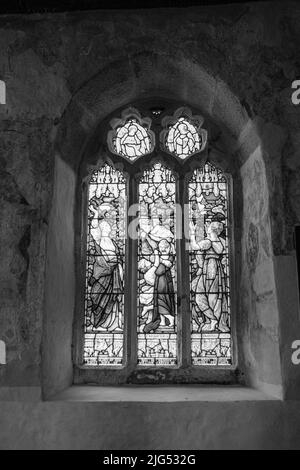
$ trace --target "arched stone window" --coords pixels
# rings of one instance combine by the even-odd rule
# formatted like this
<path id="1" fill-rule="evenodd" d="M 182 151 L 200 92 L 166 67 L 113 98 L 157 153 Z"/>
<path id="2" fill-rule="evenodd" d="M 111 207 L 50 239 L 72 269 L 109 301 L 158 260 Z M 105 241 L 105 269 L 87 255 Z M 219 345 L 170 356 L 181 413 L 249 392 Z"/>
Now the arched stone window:
<path id="1" fill-rule="evenodd" d="M 80 300 L 76 328 L 81 327 L 81 338 L 77 346 L 76 365 L 80 375 L 100 383 L 145 382 L 198 382 L 210 376 L 211 380 L 229 381 L 236 361 L 234 350 L 231 321 L 232 251 L 231 176 L 209 160 L 207 149 L 208 134 L 203 117 L 186 107 L 162 109 L 148 107 L 148 114 L 144 115 L 136 108 L 130 107 L 107 121 L 102 130 L 107 142 L 98 153 L 94 164 L 85 168 L 80 190 L 84 200 L 81 213 L 81 258 L 78 287 Z M 172 109 L 172 116 L 166 113 Z"/>
<path id="2" fill-rule="evenodd" d="M 276 206 L 275 190 L 268 173 L 268 161 L 274 150 L 269 127 L 249 114 L 227 84 L 187 58 L 156 54 L 151 51 L 124 58 L 104 68 L 75 93 L 58 125 L 55 140 L 55 157 L 53 193 L 49 222 L 43 225 L 47 234 L 45 289 L 45 315 L 43 323 L 43 345 L 42 378 L 44 396 L 49 397 L 72 384 L 107 383 L 193 383 L 246 384 L 280 397 L 283 392 L 295 397 L 294 383 L 299 379 L 299 369 L 291 364 L 290 346 L 295 336 L 299 308 L 290 309 L 290 297 L 298 306 L 297 287 L 292 258 L 274 256 L 272 232 L 277 233 L 280 227 L 273 223 L 272 207 Z M 233 245 L 229 259 L 231 270 L 231 325 L 232 365 L 191 365 L 190 290 L 189 274 L 176 285 L 178 317 L 178 333 L 181 337 L 178 366 L 150 367 L 137 364 L 137 270 L 138 240 L 127 237 L 125 244 L 125 282 L 130 278 L 130 290 L 124 289 L 124 322 L 124 364 L 115 366 L 91 366 L 83 364 L 83 352 L 86 272 L 87 210 L 87 184 L 91 174 L 105 163 L 124 173 L 127 187 L 127 204 L 130 209 L 138 199 L 137 183 L 146 169 L 158 161 L 174 173 L 177 194 L 183 195 L 184 204 L 188 204 L 187 180 L 191 178 L 194 170 L 202 167 L 208 162 L 225 173 L 228 185 L 228 239 Z M 107 140 L 108 132 L 116 129 L 110 124 L 115 119 L 122 126 L 126 117 L 121 114 L 130 104 L 140 115 L 134 116 L 147 132 L 154 132 L 155 145 L 151 152 L 138 157 L 132 162 L 112 150 Z M 169 125 L 174 126 L 175 113 L 184 104 L 188 105 L 192 113 L 188 119 L 201 115 L 205 119 L 199 129 L 207 130 L 207 143 L 202 151 L 183 159 L 168 150 L 164 144 Z M 176 237 L 177 277 L 189 272 L 190 251 L 186 249 L 186 240 Z M 128 213 L 128 224 L 137 219 L 137 210 Z M 176 216 L 178 228 L 184 216 Z M 145 121 L 148 117 L 151 121 L 149 127 Z"/>

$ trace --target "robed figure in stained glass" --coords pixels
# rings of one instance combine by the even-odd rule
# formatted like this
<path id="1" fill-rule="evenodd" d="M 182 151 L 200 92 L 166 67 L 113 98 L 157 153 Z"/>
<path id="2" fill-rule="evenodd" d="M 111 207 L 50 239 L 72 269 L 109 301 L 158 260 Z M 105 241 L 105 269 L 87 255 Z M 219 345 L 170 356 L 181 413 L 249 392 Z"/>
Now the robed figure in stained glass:
<path id="1" fill-rule="evenodd" d="M 156 330 L 162 323 L 168 327 L 173 322 L 175 313 L 174 292 L 173 282 L 171 270 L 173 263 L 173 257 L 170 253 L 170 243 L 166 240 L 161 240 L 158 244 L 158 249 L 154 249 L 154 264 L 145 275 L 145 279 L 148 285 L 153 285 L 153 304 L 151 309 L 152 311 L 152 318 L 150 322 L 146 324 L 143 330 L 146 333 Z"/>
<path id="2" fill-rule="evenodd" d="M 148 258 L 141 258 L 139 265 L 140 272 L 143 272 L 143 282 L 141 286 L 141 304 L 144 305 L 141 316 L 145 318 L 147 313 L 152 313 L 152 317 L 147 319 L 147 324 L 143 327 L 143 332 L 147 333 L 151 331 L 155 331 L 159 326 L 168 326 L 174 323 L 175 308 L 173 279 L 171 270 L 174 264 L 174 257 L 171 242 L 173 238 L 173 234 L 170 229 L 170 225 L 164 220 L 162 216 L 154 215 L 150 222 L 148 219 L 143 225 L 140 220 L 142 254 Z"/>
<path id="3" fill-rule="evenodd" d="M 202 143 L 202 139 L 193 124 L 183 117 L 180 117 L 176 123 L 171 127 L 168 133 L 166 144 L 167 148 L 178 156 L 183 159 L 199 150 Z"/>
<path id="4" fill-rule="evenodd" d="M 230 331 L 229 324 L 228 308 L 226 294 L 226 280 L 222 263 L 222 255 L 225 250 L 224 242 L 220 236 L 223 230 L 223 222 L 213 221 L 208 224 L 206 231 L 206 237 L 197 243 L 195 235 L 195 228 L 192 221 L 190 225 L 191 249 L 199 251 L 196 255 L 198 269 L 195 277 L 192 281 L 191 287 L 195 297 L 195 301 L 193 306 L 194 312 L 193 318 L 199 326 L 199 331 L 217 331 L 226 332 Z"/>
<path id="5" fill-rule="evenodd" d="M 151 141 L 146 129 L 142 126 L 134 119 L 129 119 L 126 124 L 118 128 L 116 132 L 116 136 L 114 140 L 114 145 L 116 152 L 129 158 L 133 160 L 138 157 L 146 154 L 150 152 L 151 146 Z"/>
<path id="6" fill-rule="evenodd" d="M 122 328 L 120 317 L 120 309 L 123 273 L 121 264 L 119 261 L 119 249 L 116 243 L 111 237 L 111 227 L 105 216 L 99 211 L 100 217 L 92 219 L 92 226 L 90 230 L 93 240 L 94 248 L 93 246 L 94 258 L 93 271 L 88 281 L 91 291 L 90 297 L 92 301 L 91 314 L 91 321 L 95 329 L 100 328 L 108 330 L 117 330 Z"/>

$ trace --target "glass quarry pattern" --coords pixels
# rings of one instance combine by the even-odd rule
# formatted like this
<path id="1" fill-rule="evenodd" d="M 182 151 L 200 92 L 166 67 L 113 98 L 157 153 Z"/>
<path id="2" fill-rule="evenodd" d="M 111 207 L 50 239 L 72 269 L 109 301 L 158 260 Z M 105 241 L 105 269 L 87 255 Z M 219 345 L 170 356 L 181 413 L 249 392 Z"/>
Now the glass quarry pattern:
<path id="1" fill-rule="evenodd" d="M 150 170 L 146 170 L 139 182 L 139 229 L 138 254 L 138 364 L 146 366 L 170 366 L 177 363 L 177 329 L 176 306 L 176 269 L 175 238 L 175 180 L 170 170 L 158 163 L 153 166 Z"/>
<path id="2" fill-rule="evenodd" d="M 193 365 L 214 365 L 223 366 L 232 364 L 231 349 L 230 318 L 229 256 L 228 247 L 228 184 L 223 173 L 207 162 L 204 167 L 194 171 L 189 183 L 189 207 L 190 247 L 190 296 L 191 318 L 191 357 Z"/>
<path id="3" fill-rule="evenodd" d="M 116 365 L 121 365 L 123 360 L 124 297 L 124 271 L 126 212 L 126 191 L 124 175 L 107 164 L 93 173 L 89 184 L 88 197 L 88 221 L 86 275 L 85 307 L 84 346 L 84 364 L 101 366 Z"/>
<path id="4" fill-rule="evenodd" d="M 116 153 L 129 158 L 129 159 L 134 160 L 139 157 L 148 153 L 151 151 L 151 141 L 146 129 L 137 122 L 136 119 L 132 118 L 127 121 L 125 125 L 116 129 L 116 135 L 113 140 L 114 150 L 115 148 Z"/>
<path id="5" fill-rule="evenodd" d="M 175 154 L 182 159 L 184 159 L 188 156 L 200 150 L 202 146 L 202 137 L 198 133 L 195 127 L 188 120 L 181 116 L 176 123 L 172 126 L 171 126 L 167 135 L 166 144 L 167 149 L 171 152 Z"/>

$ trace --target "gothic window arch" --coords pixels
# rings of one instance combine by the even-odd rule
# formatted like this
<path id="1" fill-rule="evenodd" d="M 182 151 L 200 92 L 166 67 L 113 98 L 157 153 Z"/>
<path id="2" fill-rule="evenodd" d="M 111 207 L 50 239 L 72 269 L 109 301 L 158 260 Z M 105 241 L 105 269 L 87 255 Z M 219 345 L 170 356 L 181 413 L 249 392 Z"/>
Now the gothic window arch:
<path id="1" fill-rule="evenodd" d="M 106 133 L 108 145 L 96 165 L 90 170 L 85 187 L 85 207 L 83 215 L 84 272 L 80 289 L 84 289 L 84 304 L 80 304 L 83 329 L 81 345 L 77 356 L 80 373 L 95 371 L 99 380 L 110 382 L 149 382 L 149 372 L 156 382 L 163 381 L 193 382 L 211 376 L 211 371 L 232 371 L 235 362 L 231 324 L 232 230 L 230 216 L 231 196 L 230 176 L 210 161 L 207 152 L 208 135 L 203 118 L 186 107 L 177 108 L 170 116 L 158 109 L 151 109 L 145 115 L 132 106 L 110 120 Z"/>

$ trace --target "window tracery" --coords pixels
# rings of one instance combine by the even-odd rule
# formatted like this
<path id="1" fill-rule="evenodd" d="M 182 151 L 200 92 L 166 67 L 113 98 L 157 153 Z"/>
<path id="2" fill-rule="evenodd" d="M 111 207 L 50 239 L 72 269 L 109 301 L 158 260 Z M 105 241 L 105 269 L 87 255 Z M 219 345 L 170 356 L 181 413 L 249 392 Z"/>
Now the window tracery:
<path id="1" fill-rule="evenodd" d="M 230 196 L 227 175 L 210 163 L 196 160 L 207 145 L 207 131 L 202 128 L 203 118 L 192 114 L 187 108 L 179 108 L 172 116 L 162 117 L 160 131 L 151 129 L 151 119 L 143 116 L 133 107 L 122 112 L 122 117 L 114 119 L 110 122 L 112 129 L 108 133 L 108 146 L 112 156 L 117 153 L 132 167 L 138 159 L 155 152 L 154 162 L 135 166 L 140 176 L 136 179 L 128 178 L 112 164 L 105 163 L 92 173 L 88 187 L 88 202 L 84 334 L 84 356 L 83 361 L 85 365 L 106 367 L 115 366 L 122 367 L 131 360 L 124 345 L 128 333 L 125 318 L 132 316 L 130 336 L 135 336 L 135 356 L 136 365 L 150 368 L 169 367 L 182 367 L 182 323 L 189 331 L 188 356 L 185 360 L 190 367 L 229 366 L 233 363 L 230 319 L 231 315 L 229 214 L 228 208 Z M 137 240 L 132 244 L 126 244 L 126 237 L 131 237 L 128 229 L 127 194 L 132 184 L 137 184 L 134 203 L 138 205 L 137 222 Z M 185 208 L 183 193 L 179 188 L 173 168 L 178 164 L 185 178 L 184 189 L 188 195 L 188 204 Z M 126 302 L 126 293 L 132 285 L 133 275 L 126 269 L 127 263 L 136 273 L 136 305 L 132 299 Z M 189 263 L 184 273 L 181 268 L 185 254 L 178 250 L 178 237 L 188 240 L 187 246 Z M 189 279 L 189 302 L 184 311 L 179 293 L 184 291 L 184 279 Z M 192 173 L 185 161 L 194 158 Z M 170 161 L 170 166 L 162 161 L 156 154 L 164 155 L 164 161 Z M 155 134 L 160 134 L 160 146 L 156 143 Z M 180 224 L 181 213 L 187 223 Z M 188 231 L 183 231 L 187 224 Z"/>

